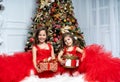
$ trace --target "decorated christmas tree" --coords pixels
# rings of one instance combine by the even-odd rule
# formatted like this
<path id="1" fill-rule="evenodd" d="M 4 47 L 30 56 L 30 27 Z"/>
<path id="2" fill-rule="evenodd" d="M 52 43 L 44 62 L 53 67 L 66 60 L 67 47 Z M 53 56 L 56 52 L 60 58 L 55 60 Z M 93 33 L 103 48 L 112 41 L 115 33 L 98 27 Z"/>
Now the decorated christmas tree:
<path id="1" fill-rule="evenodd" d="M 76 18 L 75 19 L 73 10 L 74 9 L 72 5 L 72 1 L 70 0 L 38 0 L 37 2 L 38 6 L 36 10 L 36 13 L 33 19 L 32 18 L 33 22 L 33 23 L 29 31 L 28 35 L 28 39 L 26 44 L 25 51 L 27 51 L 31 49 L 31 45 L 32 45 L 34 40 L 33 39 L 34 33 L 35 33 L 34 31 L 38 28 L 42 27 L 46 27 L 48 32 L 48 40 L 53 46 L 56 54 L 58 52 L 60 47 L 60 43 L 61 35 L 66 32 L 70 32 L 74 35 L 76 40 L 79 44 L 79 47 L 82 48 L 85 46 L 85 42 L 84 39 L 83 34 L 78 26 L 78 24 Z"/>

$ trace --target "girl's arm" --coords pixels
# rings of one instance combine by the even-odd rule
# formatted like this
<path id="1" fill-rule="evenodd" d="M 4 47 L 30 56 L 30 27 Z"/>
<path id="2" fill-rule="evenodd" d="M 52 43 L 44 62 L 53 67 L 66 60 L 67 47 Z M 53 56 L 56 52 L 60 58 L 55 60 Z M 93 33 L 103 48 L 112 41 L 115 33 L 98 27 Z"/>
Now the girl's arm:
<path id="1" fill-rule="evenodd" d="M 51 55 L 52 59 L 55 59 L 54 49 L 52 45 L 51 46 L 52 50 L 51 48 L 52 52 L 51 50 Z"/>
<path id="2" fill-rule="evenodd" d="M 36 52 L 37 50 L 35 46 L 33 46 L 32 49 L 33 62 L 33 64 L 36 70 L 39 71 L 38 66 L 37 68 L 36 57 Z"/>
<path id="3" fill-rule="evenodd" d="M 82 60 L 83 62 L 84 57 L 85 59 L 85 54 L 84 50 L 79 48 L 78 46 L 76 49 L 76 51 L 82 54 L 81 62 Z"/>
<path id="4" fill-rule="evenodd" d="M 63 59 L 62 60 L 63 50 L 61 50 L 58 55 L 58 61 L 62 64 L 64 64 L 65 63 Z"/>

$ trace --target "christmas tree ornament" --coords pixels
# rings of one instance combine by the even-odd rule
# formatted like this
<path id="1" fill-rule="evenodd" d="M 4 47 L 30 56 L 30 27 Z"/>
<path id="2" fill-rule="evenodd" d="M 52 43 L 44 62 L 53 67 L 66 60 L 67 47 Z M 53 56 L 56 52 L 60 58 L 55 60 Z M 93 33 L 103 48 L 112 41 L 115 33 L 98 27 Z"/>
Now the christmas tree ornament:
<path id="1" fill-rule="evenodd" d="M 64 22 L 66 22 L 66 19 L 64 19 Z"/>
<path id="2" fill-rule="evenodd" d="M 58 38 L 56 36 L 54 39 L 54 42 L 57 42 L 58 40 Z"/>
<path id="3" fill-rule="evenodd" d="M 57 3 L 55 1 L 53 4 L 53 7 L 57 7 Z"/>
<path id="4" fill-rule="evenodd" d="M 31 37 L 30 40 L 31 43 L 34 42 L 34 38 Z"/>
<path id="5" fill-rule="evenodd" d="M 43 7 L 48 6 L 52 3 L 49 3 L 49 0 L 41 0 L 41 3 L 40 8 L 45 8 Z"/>
<path id="6" fill-rule="evenodd" d="M 75 23 L 75 19 L 70 20 L 73 22 L 71 23 Z"/>
<path id="7" fill-rule="evenodd" d="M 55 12 L 55 7 L 52 7 L 51 10 L 52 13 Z"/>
<path id="8" fill-rule="evenodd" d="M 50 0 L 51 2 L 55 2 L 55 0 Z"/>
<path id="9" fill-rule="evenodd" d="M 54 32 L 53 36 L 56 37 L 56 34 Z"/>

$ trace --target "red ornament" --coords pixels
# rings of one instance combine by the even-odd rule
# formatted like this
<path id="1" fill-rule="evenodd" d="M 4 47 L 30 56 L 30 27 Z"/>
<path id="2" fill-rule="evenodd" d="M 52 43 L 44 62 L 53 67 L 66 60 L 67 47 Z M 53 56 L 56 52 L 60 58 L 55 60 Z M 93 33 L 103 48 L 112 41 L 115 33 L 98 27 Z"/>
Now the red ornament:
<path id="1" fill-rule="evenodd" d="M 54 37 L 56 37 L 56 34 L 53 34 Z"/>
<path id="2" fill-rule="evenodd" d="M 39 12 L 41 12 L 41 9 L 39 8 L 36 10 Z"/>
<path id="3" fill-rule="evenodd" d="M 57 42 L 58 40 L 58 38 L 54 38 L 54 42 Z"/>
<path id="4" fill-rule="evenodd" d="M 61 25 L 55 25 L 56 28 L 61 28 Z"/>
<path id="5" fill-rule="evenodd" d="M 30 38 L 30 42 L 34 42 L 34 38 Z"/>
<path id="6" fill-rule="evenodd" d="M 56 7 L 57 7 L 57 3 L 53 3 L 53 6 Z"/>
<path id="7" fill-rule="evenodd" d="M 55 8 L 53 6 L 51 9 L 51 12 L 55 12 Z"/>
<path id="8" fill-rule="evenodd" d="M 40 18 L 40 20 L 43 20 L 43 18 Z"/>

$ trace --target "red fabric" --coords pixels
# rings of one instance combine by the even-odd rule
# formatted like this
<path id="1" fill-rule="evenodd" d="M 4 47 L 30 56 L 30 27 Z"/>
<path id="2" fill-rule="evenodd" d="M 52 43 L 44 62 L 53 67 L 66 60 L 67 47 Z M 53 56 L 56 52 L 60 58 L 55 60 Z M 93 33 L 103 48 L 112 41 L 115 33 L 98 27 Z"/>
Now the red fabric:
<path id="1" fill-rule="evenodd" d="M 0 55 L 0 82 L 18 82 L 23 79 L 27 76 L 31 75 L 30 74 L 31 69 L 33 69 L 32 60 L 31 62 L 32 58 L 31 52 L 21 52 L 19 53 L 15 53 L 14 55 L 10 56 L 6 55 L 8 54 Z"/>
<path id="2" fill-rule="evenodd" d="M 43 59 L 48 58 L 51 56 L 51 46 L 52 45 L 48 44 L 49 49 L 48 50 L 46 49 L 40 49 L 40 47 L 36 45 L 35 46 L 37 49 L 37 61 L 43 61 Z"/>
<path id="3" fill-rule="evenodd" d="M 44 78 L 53 77 L 55 75 L 55 71 L 54 73 L 52 72 L 46 72 L 38 73 L 35 69 L 33 65 L 32 58 L 32 53 L 31 51 L 29 52 L 20 52 L 14 53 L 14 54 L 10 56 L 7 54 L 1 54 L 0 57 L 0 82 L 21 82 L 19 81 L 25 78 L 25 77 L 30 75 L 30 71 L 33 70 L 34 70 L 35 74 L 39 76 L 40 78 Z M 49 48 L 49 50 L 43 50 L 43 53 L 41 49 L 40 48 L 37 52 L 39 56 L 40 54 L 39 59 L 41 59 L 41 60 L 50 56 L 50 54 L 49 54 L 51 50 L 50 49 L 52 48 Z M 49 43 L 48 45 L 50 46 Z"/>
<path id="4" fill-rule="evenodd" d="M 76 50 L 76 46 L 75 46 L 72 51 L 67 51 L 65 46 L 64 48 L 64 55 L 68 54 L 66 53 L 72 54 L 72 55 L 81 57 L 82 54 L 77 52 Z"/>
<path id="5" fill-rule="evenodd" d="M 89 81 L 93 81 L 104 82 L 120 82 L 120 58 L 113 57 L 111 53 L 111 52 L 106 51 L 103 47 L 103 46 L 98 45 L 96 44 L 92 44 L 94 45 L 86 46 L 85 50 L 86 56 L 82 63 L 81 64 L 80 68 L 79 66 L 79 71 L 85 73 L 85 79 Z"/>
<path id="6" fill-rule="evenodd" d="M 96 81 L 101 82 L 120 82 L 120 58 L 113 57 L 111 53 L 111 52 L 106 51 L 103 47 L 99 45 L 93 44 L 94 45 L 86 46 L 84 50 L 85 50 L 86 56 L 82 62 L 81 63 L 78 69 L 67 69 L 63 68 L 59 63 L 59 67 L 57 72 L 54 72 L 50 71 L 41 73 L 37 73 L 33 66 L 32 59 L 32 53 L 30 52 L 25 52 L 15 53 L 14 55 L 10 56 L 7 55 L 9 54 L 1 54 L 0 57 L 0 82 L 19 82 L 27 76 L 31 75 L 30 74 L 30 70 L 31 72 L 32 68 L 35 72 L 40 78 L 43 77 L 45 78 L 52 77 L 57 73 L 63 74 L 61 73 L 69 72 L 71 74 L 75 71 L 79 71 L 80 73 L 84 73 L 85 75 L 85 80 L 94 82 Z"/>
<path id="7" fill-rule="evenodd" d="M 72 60 L 71 62 L 71 66 L 75 67 L 76 65 L 76 60 Z"/>

